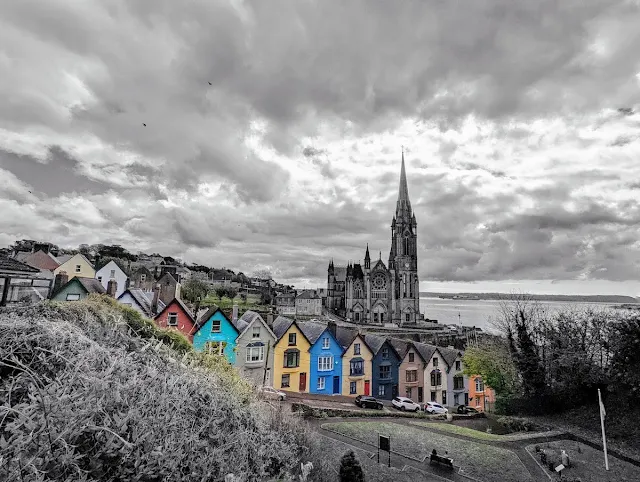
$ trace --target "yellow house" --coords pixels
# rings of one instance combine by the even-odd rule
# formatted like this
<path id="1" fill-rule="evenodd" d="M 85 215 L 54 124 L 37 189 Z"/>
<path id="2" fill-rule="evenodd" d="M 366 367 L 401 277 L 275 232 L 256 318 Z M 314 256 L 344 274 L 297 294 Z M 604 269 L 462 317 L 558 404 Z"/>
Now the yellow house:
<path id="1" fill-rule="evenodd" d="M 95 278 L 95 270 L 89 261 L 81 254 L 76 254 L 61 264 L 54 271 L 54 276 L 62 272 L 66 272 L 69 280 L 73 279 L 74 277 Z"/>
<path id="2" fill-rule="evenodd" d="M 371 395 L 372 365 L 373 353 L 360 334 L 357 334 L 346 348 L 342 357 L 343 379 L 342 395 L 350 396 L 365 395 Z"/>
<path id="3" fill-rule="evenodd" d="M 277 338 L 273 352 L 273 388 L 302 393 L 309 391 L 310 355 L 309 351 L 311 344 L 294 320 L 280 316 L 274 321 L 273 331 Z"/>

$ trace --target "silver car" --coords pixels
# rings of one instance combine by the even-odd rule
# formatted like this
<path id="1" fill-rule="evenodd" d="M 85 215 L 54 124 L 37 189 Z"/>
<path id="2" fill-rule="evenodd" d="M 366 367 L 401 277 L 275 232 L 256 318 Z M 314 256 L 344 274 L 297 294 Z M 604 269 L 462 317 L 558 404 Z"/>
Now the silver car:
<path id="1" fill-rule="evenodd" d="M 449 410 L 438 403 L 434 402 L 427 402 L 424 406 L 424 411 L 430 414 L 447 414 Z"/>
<path id="2" fill-rule="evenodd" d="M 414 402 L 410 399 L 406 397 L 399 397 L 399 396 L 392 399 L 392 405 L 396 408 L 402 411 L 409 411 L 418 412 L 420 409 L 420 405 Z"/>
<path id="3" fill-rule="evenodd" d="M 262 394 L 265 399 L 271 399 L 283 401 L 286 400 L 286 395 L 284 392 L 276 390 L 275 388 L 269 386 L 266 386 L 258 388 L 258 393 Z"/>

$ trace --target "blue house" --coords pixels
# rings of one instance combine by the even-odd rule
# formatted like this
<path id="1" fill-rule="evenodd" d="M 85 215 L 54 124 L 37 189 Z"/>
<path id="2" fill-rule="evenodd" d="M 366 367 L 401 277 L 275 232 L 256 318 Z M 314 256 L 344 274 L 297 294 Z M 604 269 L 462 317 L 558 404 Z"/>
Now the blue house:
<path id="1" fill-rule="evenodd" d="M 236 340 L 239 334 L 238 330 L 219 308 L 214 306 L 209 309 L 200 319 L 194 330 L 193 343 L 195 351 L 207 351 L 213 354 L 224 355 L 231 364 L 235 364 L 236 352 Z"/>
<path id="2" fill-rule="evenodd" d="M 335 324 L 326 325 L 312 322 L 298 322 L 299 327 L 311 344 L 309 349 L 310 357 L 310 370 L 309 393 L 324 394 L 328 395 L 341 393 L 342 381 L 342 355 L 344 350 L 336 338 L 335 333 Z"/>
<path id="3" fill-rule="evenodd" d="M 399 375 L 399 368 L 402 361 L 399 355 L 392 345 L 385 337 L 367 334 L 364 338 L 373 353 L 372 364 L 372 396 L 381 399 L 391 400 L 398 395 Z"/>

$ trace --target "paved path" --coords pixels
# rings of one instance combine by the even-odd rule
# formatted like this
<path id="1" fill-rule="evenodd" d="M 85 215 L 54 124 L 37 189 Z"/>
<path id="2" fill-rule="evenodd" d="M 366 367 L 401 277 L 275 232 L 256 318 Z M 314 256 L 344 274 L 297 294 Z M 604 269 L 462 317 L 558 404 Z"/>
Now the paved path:
<path id="1" fill-rule="evenodd" d="M 526 446 L 540 442 L 566 438 L 566 434 L 559 432 L 553 432 L 549 434 L 541 433 L 541 437 L 521 440 L 498 441 L 482 440 L 458 434 L 435 430 L 426 426 L 412 424 L 410 419 L 384 419 L 384 423 L 394 423 L 407 426 L 419 430 L 441 434 L 449 437 L 481 444 L 494 446 L 510 450 L 517 456 L 535 481 L 548 482 L 549 478 L 526 450 Z M 321 424 L 335 422 L 353 423 L 366 421 L 373 422 L 381 422 L 380 418 L 363 418 L 343 418 L 315 420 L 310 421 L 311 426 L 318 432 L 326 436 L 369 451 L 377 451 L 377 447 L 343 436 L 322 428 Z M 428 459 L 424 463 L 398 454 L 391 454 L 392 465 L 398 468 L 402 464 L 411 466 L 428 473 L 450 480 L 469 482 L 468 478 L 429 465 Z"/>

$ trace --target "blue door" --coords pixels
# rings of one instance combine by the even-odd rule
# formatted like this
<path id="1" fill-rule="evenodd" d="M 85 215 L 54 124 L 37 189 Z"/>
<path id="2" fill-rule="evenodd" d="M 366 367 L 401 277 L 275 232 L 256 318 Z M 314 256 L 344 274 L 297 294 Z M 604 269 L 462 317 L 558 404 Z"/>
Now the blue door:
<path id="1" fill-rule="evenodd" d="M 340 392 L 340 377 L 338 376 L 334 376 L 333 379 L 333 393 L 336 394 Z"/>

